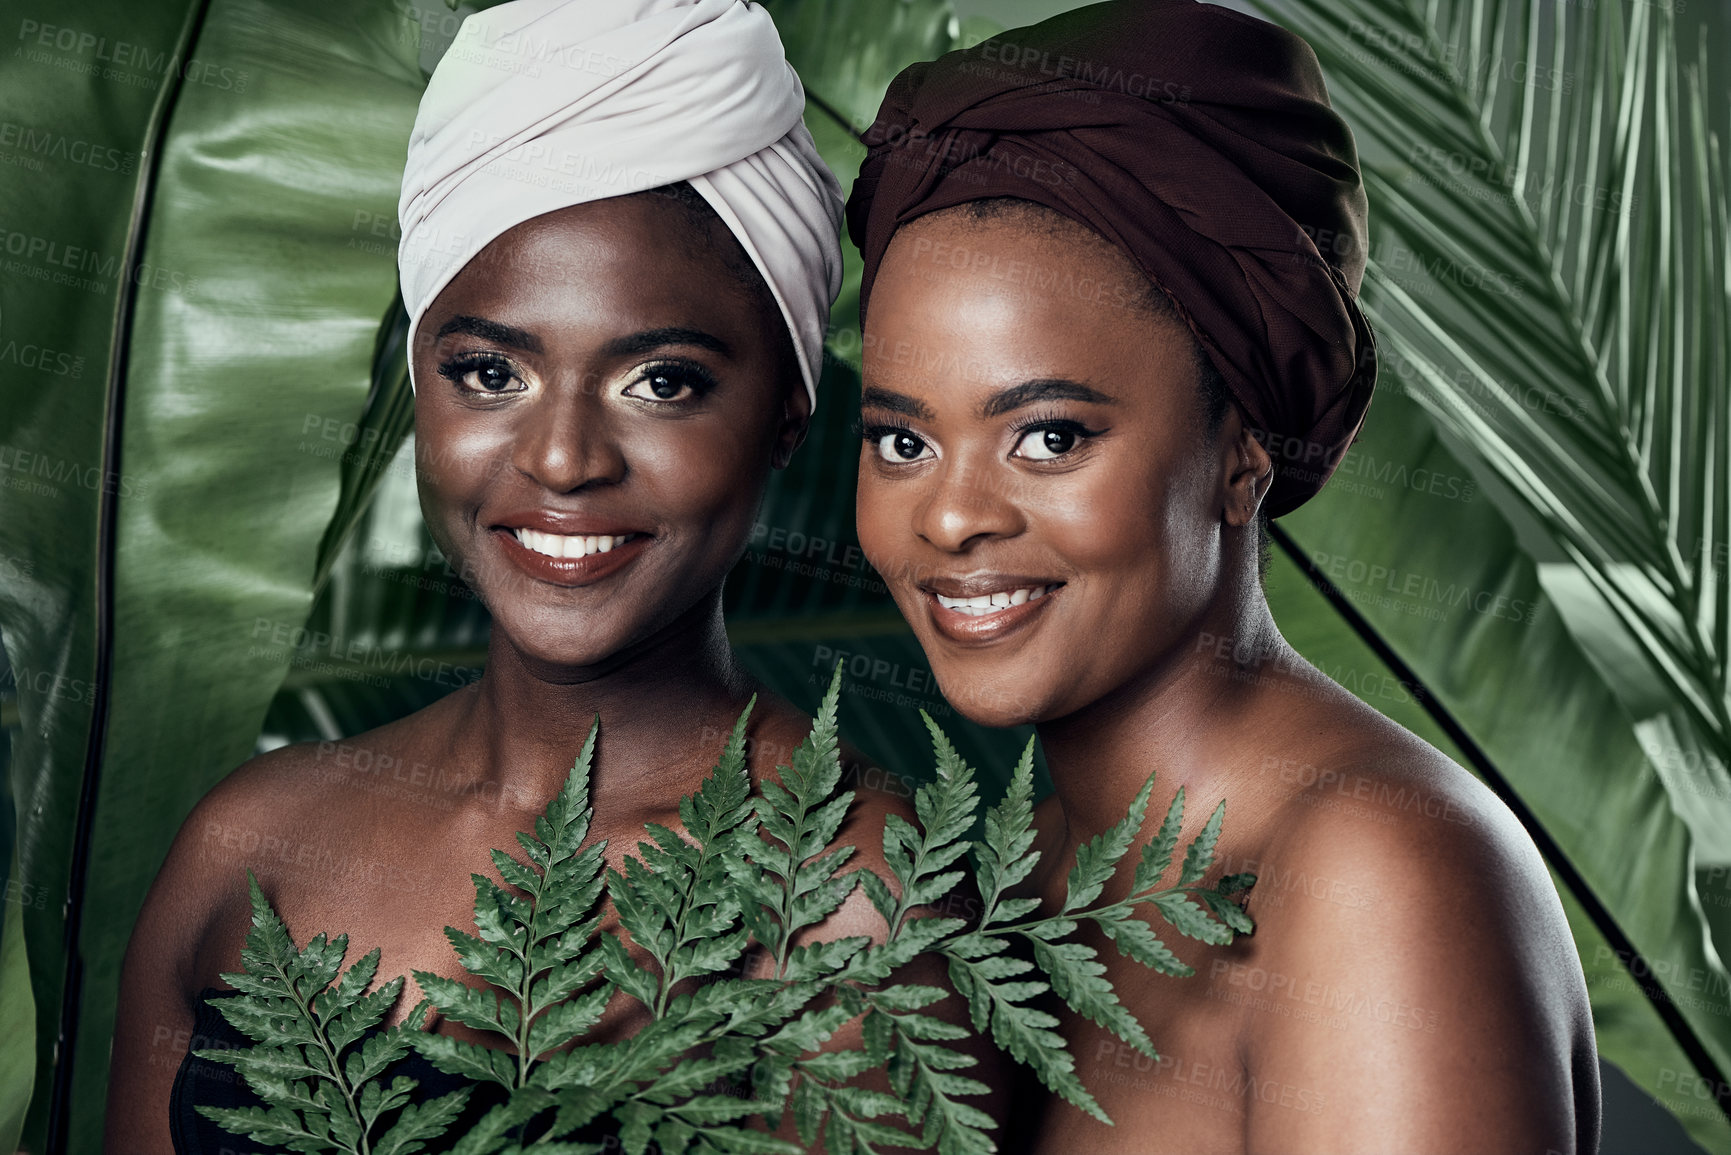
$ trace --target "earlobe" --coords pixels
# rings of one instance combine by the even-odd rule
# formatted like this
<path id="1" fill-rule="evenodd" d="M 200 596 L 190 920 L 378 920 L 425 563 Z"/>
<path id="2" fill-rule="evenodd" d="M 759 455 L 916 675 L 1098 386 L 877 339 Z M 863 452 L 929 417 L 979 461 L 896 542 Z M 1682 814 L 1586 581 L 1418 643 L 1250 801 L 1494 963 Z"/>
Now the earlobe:
<path id="1" fill-rule="evenodd" d="M 1242 527 L 1251 525 L 1273 482 L 1273 462 L 1266 448 L 1255 431 L 1245 424 L 1235 405 L 1227 415 L 1222 432 L 1222 441 L 1226 447 L 1225 489 L 1223 519 L 1229 526 Z"/>

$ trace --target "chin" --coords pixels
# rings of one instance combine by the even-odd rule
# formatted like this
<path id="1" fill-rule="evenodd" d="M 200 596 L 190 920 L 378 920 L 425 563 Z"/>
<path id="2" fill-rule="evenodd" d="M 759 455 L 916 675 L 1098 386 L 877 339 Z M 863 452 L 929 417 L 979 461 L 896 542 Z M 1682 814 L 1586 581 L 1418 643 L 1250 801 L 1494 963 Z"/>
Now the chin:
<path id="1" fill-rule="evenodd" d="M 992 728 L 1007 728 L 1039 722 L 1050 715 L 1049 704 L 1053 692 L 1044 673 L 1037 679 L 1006 672 L 1002 673 L 968 668 L 968 663 L 933 663 L 934 674 L 945 700 L 970 722 Z"/>
<path id="2" fill-rule="evenodd" d="M 606 663 L 628 645 L 630 640 L 610 623 L 578 620 L 589 615 L 566 612 L 528 617 L 494 618 L 492 629 L 503 634 L 510 647 L 528 664 L 546 673 L 561 670 L 579 671 Z"/>

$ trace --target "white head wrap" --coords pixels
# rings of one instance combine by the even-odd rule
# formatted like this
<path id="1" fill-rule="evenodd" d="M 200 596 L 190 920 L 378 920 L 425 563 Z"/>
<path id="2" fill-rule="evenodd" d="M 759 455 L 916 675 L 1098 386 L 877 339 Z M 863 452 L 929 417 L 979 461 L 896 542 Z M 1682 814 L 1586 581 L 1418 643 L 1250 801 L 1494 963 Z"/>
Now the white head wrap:
<path id="1" fill-rule="evenodd" d="M 413 127 L 401 197 L 399 267 L 411 334 L 436 296 L 485 245 L 519 223 L 560 208 L 686 181 L 713 207 L 761 272 L 788 325 L 813 405 L 828 310 L 841 284 L 840 186 L 820 157 L 803 123 L 804 93 L 767 11 L 744 0 L 513 0 L 468 17 L 431 78 Z"/>

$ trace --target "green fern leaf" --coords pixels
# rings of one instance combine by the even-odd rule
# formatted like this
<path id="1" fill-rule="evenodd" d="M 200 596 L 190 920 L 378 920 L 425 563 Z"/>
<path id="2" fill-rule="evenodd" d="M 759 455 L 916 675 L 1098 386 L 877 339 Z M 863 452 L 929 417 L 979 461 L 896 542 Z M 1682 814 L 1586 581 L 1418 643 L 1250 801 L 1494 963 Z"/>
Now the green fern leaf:
<path id="1" fill-rule="evenodd" d="M 411 973 L 429 1000 L 441 1015 L 475 1029 L 512 1036 L 519 1025 L 519 1011 L 512 1003 L 495 992 L 477 990 L 454 980 L 417 969 Z"/>
<path id="2" fill-rule="evenodd" d="M 1179 882 L 1179 886 L 1189 886 L 1199 881 L 1211 865 L 1224 818 L 1225 804 L 1223 799 L 1217 806 L 1203 829 L 1188 847 Z"/>
<path id="3" fill-rule="evenodd" d="M 936 758 L 936 782 L 922 787 L 915 794 L 916 814 L 923 828 L 925 839 L 935 846 L 947 845 L 962 837 L 973 826 L 978 798 L 973 772 L 929 714 L 921 710 L 921 716 L 932 739 Z"/>
<path id="4" fill-rule="evenodd" d="M 1096 951 L 1086 944 L 1073 942 L 1050 944 L 1035 939 L 1033 944 L 1036 961 L 1050 979 L 1052 988 L 1072 1010 L 1107 1030 L 1148 1056 L 1158 1057 L 1143 1027 L 1118 998 L 1111 985 L 1105 978 L 1106 967 L 1098 961 Z"/>
<path id="5" fill-rule="evenodd" d="M 1167 921 L 1181 933 L 1197 940 L 1216 945 L 1224 945 L 1232 940 L 1232 931 L 1221 923 L 1209 917 L 1202 907 L 1181 893 L 1172 892 L 1158 895 L 1154 899 L 1155 904 Z"/>
<path id="6" fill-rule="evenodd" d="M 333 1149 L 323 1137 L 307 1130 L 294 1112 L 283 1108 L 223 1108 L 200 1106 L 195 1109 L 227 1130 L 261 1144 L 283 1147 L 300 1152 L 321 1152 Z"/>
<path id="7" fill-rule="evenodd" d="M 1039 861 L 1040 854 L 1032 850 L 1035 834 L 1032 825 L 1033 759 L 1034 739 L 1030 738 L 1016 764 L 1003 800 L 987 809 L 984 821 L 984 838 L 972 844 L 981 895 L 984 902 L 981 927 L 1012 920 L 1038 907 L 1038 900 L 1017 900 L 1013 909 L 1002 897 L 1004 892 L 1025 880 Z"/>
<path id="8" fill-rule="evenodd" d="M 1154 780 L 1146 782 L 1123 820 L 1079 849 L 1060 914 L 1038 918 L 1039 899 L 1005 897 L 1033 871 L 1032 744 L 1023 750 L 1004 798 L 986 813 L 983 839 L 967 842 L 980 805 L 974 773 L 928 716 L 936 774 L 914 794 L 915 823 L 891 816 L 884 829 L 885 860 L 900 892 L 873 871 L 844 871 L 853 849 L 834 845 L 854 798 L 842 783 L 836 723 L 839 665 L 811 730 L 775 781 L 752 788 L 743 750 L 750 708 L 738 719 L 711 774 L 679 807 L 683 831 L 652 823 L 620 871 L 606 868 L 603 847 L 582 845 L 593 817 L 587 787 L 598 730 L 593 726 L 564 786 L 518 843 L 525 858 L 493 853 L 498 882 L 476 874 L 475 934 L 446 928 L 459 963 L 486 988 L 415 971 L 427 999 L 403 1025 L 369 1036 L 401 992 L 401 978 L 369 992 L 380 965 L 377 951 L 342 970 L 347 938 L 318 936 L 298 951 L 253 880 L 254 925 L 225 1015 L 260 1045 L 231 1059 L 270 1106 L 226 1117 L 295 1150 L 414 1153 L 449 1128 L 468 1092 L 418 1103 L 413 1079 L 382 1079 L 411 1046 L 444 1072 L 506 1088 L 512 1097 L 455 1140 L 457 1155 L 553 1155 L 601 1149 L 566 1137 L 610 1113 L 625 1151 L 799 1151 L 798 1146 L 738 1123 L 754 1115 L 775 1128 L 790 1111 L 801 1139 L 839 1153 L 925 1146 L 949 1155 L 993 1152 L 992 1119 L 965 1099 L 989 1092 L 969 1071 L 977 1060 L 953 1047 L 971 1032 L 926 1012 L 948 995 L 941 986 L 884 983 L 924 951 L 944 956 L 973 1023 L 1070 1103 L 1106 1122 L 1049 1015 L 1029 1002 L 1051 989 L 1078 1013 L 1153 1055 L 1152 1042 L 1115 994 L 1093 947 L 1069 940 L 1082 920 L 1096 923 L 1124 955 L 1168 974 L 1189 973 L 1134 911 L 1153 904 L 1179 932 L 1215 943 L 1248 931 L 1251 921 L 1232 898 L 1255 879 L 1232 874 L 1210 890 L 1194 886 L 1211 865 L 1224 817 L 1219 808 L 1188 849 L 1179 887 L 1148 892 L 1170 866 L 1184 807 L 1181 789 L 1137 867 L 1137 888 L 1125 900 L 1094 906 L 1142 826 Z M 883 942 L 859 936 L 792 946 L 793 935 L 831 915 L 859 885 L 887 924 Z M 977 928 L 953 917 L 911 917 L 967 881 L 959 863 L 971 848 L 985 911 Z M 618 989 L 650 1008 L 651 1022 L 628 1039 L 582 1045 Z M 429 1008 L 472 1028 L 500 1034 L 514 1050 L 483 1047 L 424 1029 Z M 775 956 L 774 978 L 727 977 L 756 942 Z M 858 1049 L 825 1050 L 844 1023 L 864 1015 Z M 600 933 L 603 895 L 619 914 L 620 934 Z M 876 1067 L 887 1069 L 888 1093 L 854 1082 Z M 1014 934 L 1032 944 L 1032 961 L 1008 950 Z M 716 1092 L 749 1084 L 752 1098 Z M 634 959 L 625 936 L 653 961 Z"/>
<path id="9" fill-rule="evenodd" d="M 1104 933 L 1113 940 L 1121 954 L 1164 974 L 1175 977 L 1187 977 L 1194 974 L 1194 969 L 1180 961 L 1155 933 L 1150 925 L 1139 918 L 1128 916 L 1122 918 L 1095 920 Z"/>
<path id="10" fill-rule="evenodd" d="M 469 1088 L 454 1091 L 423 1104 L 405 1107 L 395 1123 L 372 1147 L 373 1155 L 411 1155 L 422 1150 L 428 1141 L 443 1134 L 446 1129 L 461 1113 L 471 1093 Z"/>
<path id="11" fill-rule="evenodd" d="M 482 1082 L 492 1082 L 509 1089 L 515 1085 L 516 1061 L 514 1057 L 502 1051 L 436 1033 L 424 1032 L 412 1038 L 413 1047 L 440 1071 Z"/>
<path id="12" fill-rule="evenodd" d="M 1074 1060 L 1054 1028 L 1059 1022 L 1048 1013 L 1020 1004 L 1048 989 L 1044 982 L 994 983 L 970 973 L 973 964 L 951 959 L 951 980 L 969 996 L 977 1031 L 989 1023 L 994 1041 L 1019 1061 L 1031 1068 L 1047 1088 L 1101 1122 L 1111 1122 L 1074 1073 Z"/>
<path id="13" fill-rule="evenodd" d="M 613 992 L 612 987 L 604 985 L 576 999 L 555 1003 L 532 1023 L 528 1036 L 528 1053 L 534 1058 L 570 1043 L 594 1027 L 600 1021 Z"/>
<path id="14" fill-rule="evenodd" d="M 400 976 L 389 981 L 375 991 L 364 993 L 376 968 L 379 952 L 376 948 L 368 957 L 372 964 L 365 969 L 365 978 L 354 986 L 349 981 L 358 966 L 345 975 L 338 988 L 333 988 L 333 998 L 326 1002 L 324 1011 L 314 1011 L 327 1020 L 330 1043 L 339 1052 L 346 1049 L 379 1024 L 397 1002 L 404 984 Z"/>
<path id="15" fill-rule="evenodd" d="M 1134 877 L 1133 892 L 1138 893 L 1153 889 L 1169 868 L 1176 848 L 1184 814 L 1185 790 L 1180 786 L 1154 839 L 1144 845 Z"/>
<path id="16" fill-rule="evenodd" d="M 1060 912 L 1069 913 L 1088 904 L 1098 897 L 1141 828 L 1154 782 L 1151 774 L 1132 802 L 1126 817 L 1078 848 L 1077 859 L 1067 879 L 1066 896 Z"/>
<path id="17" fill-rule="evenodd" d="M 1198 892 L 1198 896 L 1206 907 L 1237 933 L 1247 934 L 1253 931 L 1253 923 L 1241 905 L 1217 890 Z"/>
<path id="18" fill-rule="evenodd" d="M 789 953 L 782 977 L 795 982 L 826 978 L 841 970 L 862 950 L 870 945 L 871 940 L 865 936 L 853 936 L 808 944 L 793 948 Z"/>

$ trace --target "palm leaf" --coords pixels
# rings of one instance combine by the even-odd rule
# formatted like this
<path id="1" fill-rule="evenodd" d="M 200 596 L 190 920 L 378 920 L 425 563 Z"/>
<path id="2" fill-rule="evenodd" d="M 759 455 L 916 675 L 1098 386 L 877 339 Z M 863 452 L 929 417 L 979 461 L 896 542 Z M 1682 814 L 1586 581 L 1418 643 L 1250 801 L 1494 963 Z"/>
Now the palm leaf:
<path id="1" fill-rule="evenodd" d="M 1365 179 L 1376 211 L 1365 298 L 1401 379 L 1474 468 L 1494 480 L 1492 498 L 1539 534 L 1560 578 L 1547 585 L 1584 638 L 1609 618 L 1646 666 L 1645 675 L 1674 718 L 1715 755 L 1707 784 L 1724 789 L 1731 736 L 1727 670 L 1731 599 L 1725 554 L 1731 486 L 1731 401 L 1725 391 L 1731 320 L 1726 291 L 1725 172 L 1707 122 L 1705 64 L 1680 68 L 1670 6 L 1433 5 L 1428 13 L 1400 0 L 1365 0 L 1326 5 L 1304 1 L 1291 6 L 1290 24 L 1313 42 L 1366 154 Z M 1729 853 L 1723 809 L 1680 791 L 1677 802 L 1704 850 Z M 1481 64 L 1469 47 L 1495 42 L 1505 54 Z M 1498 84 L 1512 63 L 1525 83 Z"/>
<path id="2" fill-rule="evenodd" d="M 1452 717 L 1478 749 L 1454 751 L 1503 788 L 1557 869 L 1593 995 L 1600 1047 L 1715 1150 L 1731 1149 L 1724 1117 L 1677 1093 L 1679 1083 L 1720 1086 L 1731 1054 L 1725 971 L 1694 873 L 1718 880 L 1731 851 L 1727 810 L 1727 471 L 1725 173 L 1708 114 L 1705 65 L 1680 66 L 1669 7 L 1293 0 L 1265 7 L 1317 49 L 1333 99 L 1356 131 L 1371 199 L 1372 238 L 1364 301 L 1387 355 L 1372 419 L 1329 493 L 1287 521 L 1288 545 L 1352 611 L 1353 624 L 1421 682 L 1436 715 Z M 1410 483 L 1418 475 L 1479 491 L 1478 501 L 1442 504 Z M 1498 620 L 1497 596 L 1524 605 L 1520 623 Z"/>

